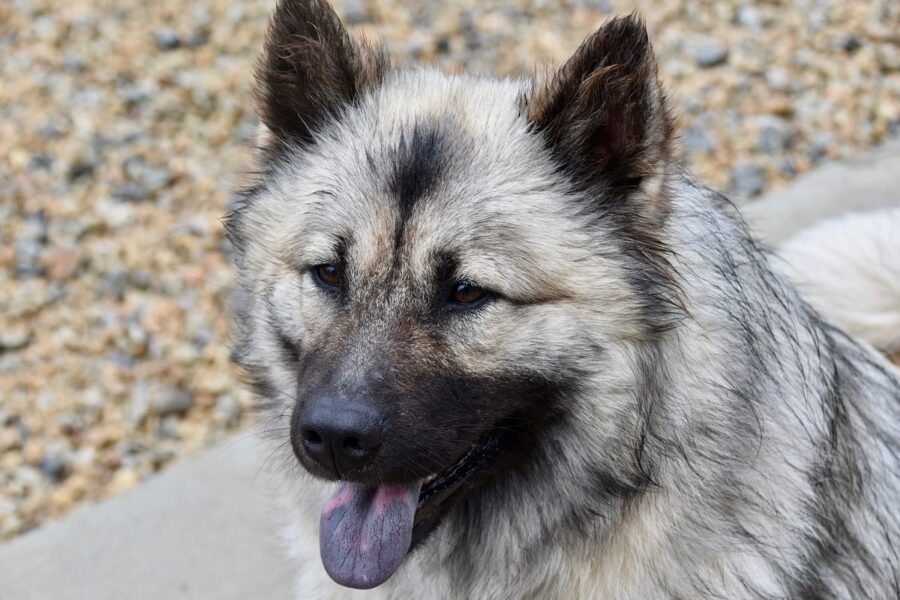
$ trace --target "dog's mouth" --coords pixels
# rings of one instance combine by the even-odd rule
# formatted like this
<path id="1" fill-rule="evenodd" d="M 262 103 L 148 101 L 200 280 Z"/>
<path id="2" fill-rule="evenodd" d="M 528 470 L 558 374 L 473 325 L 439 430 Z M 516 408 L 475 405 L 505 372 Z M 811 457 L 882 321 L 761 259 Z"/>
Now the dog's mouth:
<path id="1" fill-rule="evenodd" d="M 320 520 L 320 552 L 324 567 L 334 581 L 350 588 L 367 589 L 380 585 L 393 575 L 412 548 L 422 541 L 446 513 L 453 500 L 465 492 L 495 459 L 500 449 L 500 436 L 493 431 L 480 438 L 451 466 L 424 479 L 408 483 L 369 485 L 347 482 L 325 503 Z"/>

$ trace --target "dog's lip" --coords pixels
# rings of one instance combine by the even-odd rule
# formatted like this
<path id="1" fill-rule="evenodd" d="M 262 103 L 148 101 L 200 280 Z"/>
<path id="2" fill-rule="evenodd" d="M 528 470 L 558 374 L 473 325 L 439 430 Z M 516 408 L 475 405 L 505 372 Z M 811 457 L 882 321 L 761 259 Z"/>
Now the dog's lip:
<path id="1" fill-rule="evenodd" d="M 484 463 L 484 455 L 487 448 L 495 443 L 496 437 L 489 434 L 483 436 L 473 443 L 463 455 L 448 467 L 421 480 L 422 486 L 418 503 L 420 507 L 450 487 L 456 487 L 470 478 Z"/>
<path id="2" fill-rule="evenodd" d="M 461 493 L 477 474 L 484 472 L 500 452 L 501 447 L 499 430 L 493 430 L 477 439 L 462 456 L 444 470 L 423 479 L 416 510 L 411 545 L 411 549 L 416 547 L 438 523 L 445 513 L 444 509 L 454 497 Z"/>

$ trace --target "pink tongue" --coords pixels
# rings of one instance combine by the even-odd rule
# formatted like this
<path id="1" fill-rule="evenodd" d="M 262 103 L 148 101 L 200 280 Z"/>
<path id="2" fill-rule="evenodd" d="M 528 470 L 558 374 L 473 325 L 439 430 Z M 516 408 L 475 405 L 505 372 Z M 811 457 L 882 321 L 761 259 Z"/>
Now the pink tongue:
<path id="1" fill-rule="evenodd" d="M 320 555 L 326 571 L 335 582 L 351 588 L 368 589 L 381 584 L 393 575 L 405 557 L 410 546 L 415 513 L 421 486 L 420 482 L 408 484 L 381 485 L 369 487 L 353 483 L 346 483 L 325 503 L 320 520 Z"/>

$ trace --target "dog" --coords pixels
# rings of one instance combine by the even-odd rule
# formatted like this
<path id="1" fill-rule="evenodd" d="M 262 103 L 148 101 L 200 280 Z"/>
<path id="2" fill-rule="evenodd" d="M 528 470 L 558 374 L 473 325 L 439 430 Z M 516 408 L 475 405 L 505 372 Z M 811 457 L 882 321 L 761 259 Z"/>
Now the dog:
<path id="1" fill-rule="evenodd" d="M 275 9 L 256 77 L 261 130 L 256 172 L 226 224 L 240 274 L 234 355 L 269 411 L 275 460 L 281 460 L 287 542 L 298 566 L 297 598 L 767 598 L 898 598 L 900 592 L 900 384 L 895 368 L 873 350 L 826 322 L 770 264 L 770 255 L 752 239 L 735 206 L 682 171 L 676 149 L 675 126 L 644 24 L 636 15 L 610 19 L 559 69 L 519 81 L 446 74 L 424 68 L 392 67 L 382 50 L 348 33 L 330 7 L 322 0 L 281 0 Z"/>

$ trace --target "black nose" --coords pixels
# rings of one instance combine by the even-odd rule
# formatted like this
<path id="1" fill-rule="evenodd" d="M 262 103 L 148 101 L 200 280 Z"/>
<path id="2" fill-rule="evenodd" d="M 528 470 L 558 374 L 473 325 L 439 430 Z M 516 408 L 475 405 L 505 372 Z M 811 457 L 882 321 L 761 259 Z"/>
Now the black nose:
<path id="1" fill-rule="evenodd" d="M 321 405 L 295 415 L 294 430 L 291 435 L 295 453 L 304 453 L 332 476 L 339 477 L 364 466 L 374 458 L 383 441 L 382 428 L 382 420 L 377 411 L 364 407 L 322 403 Z"/>

